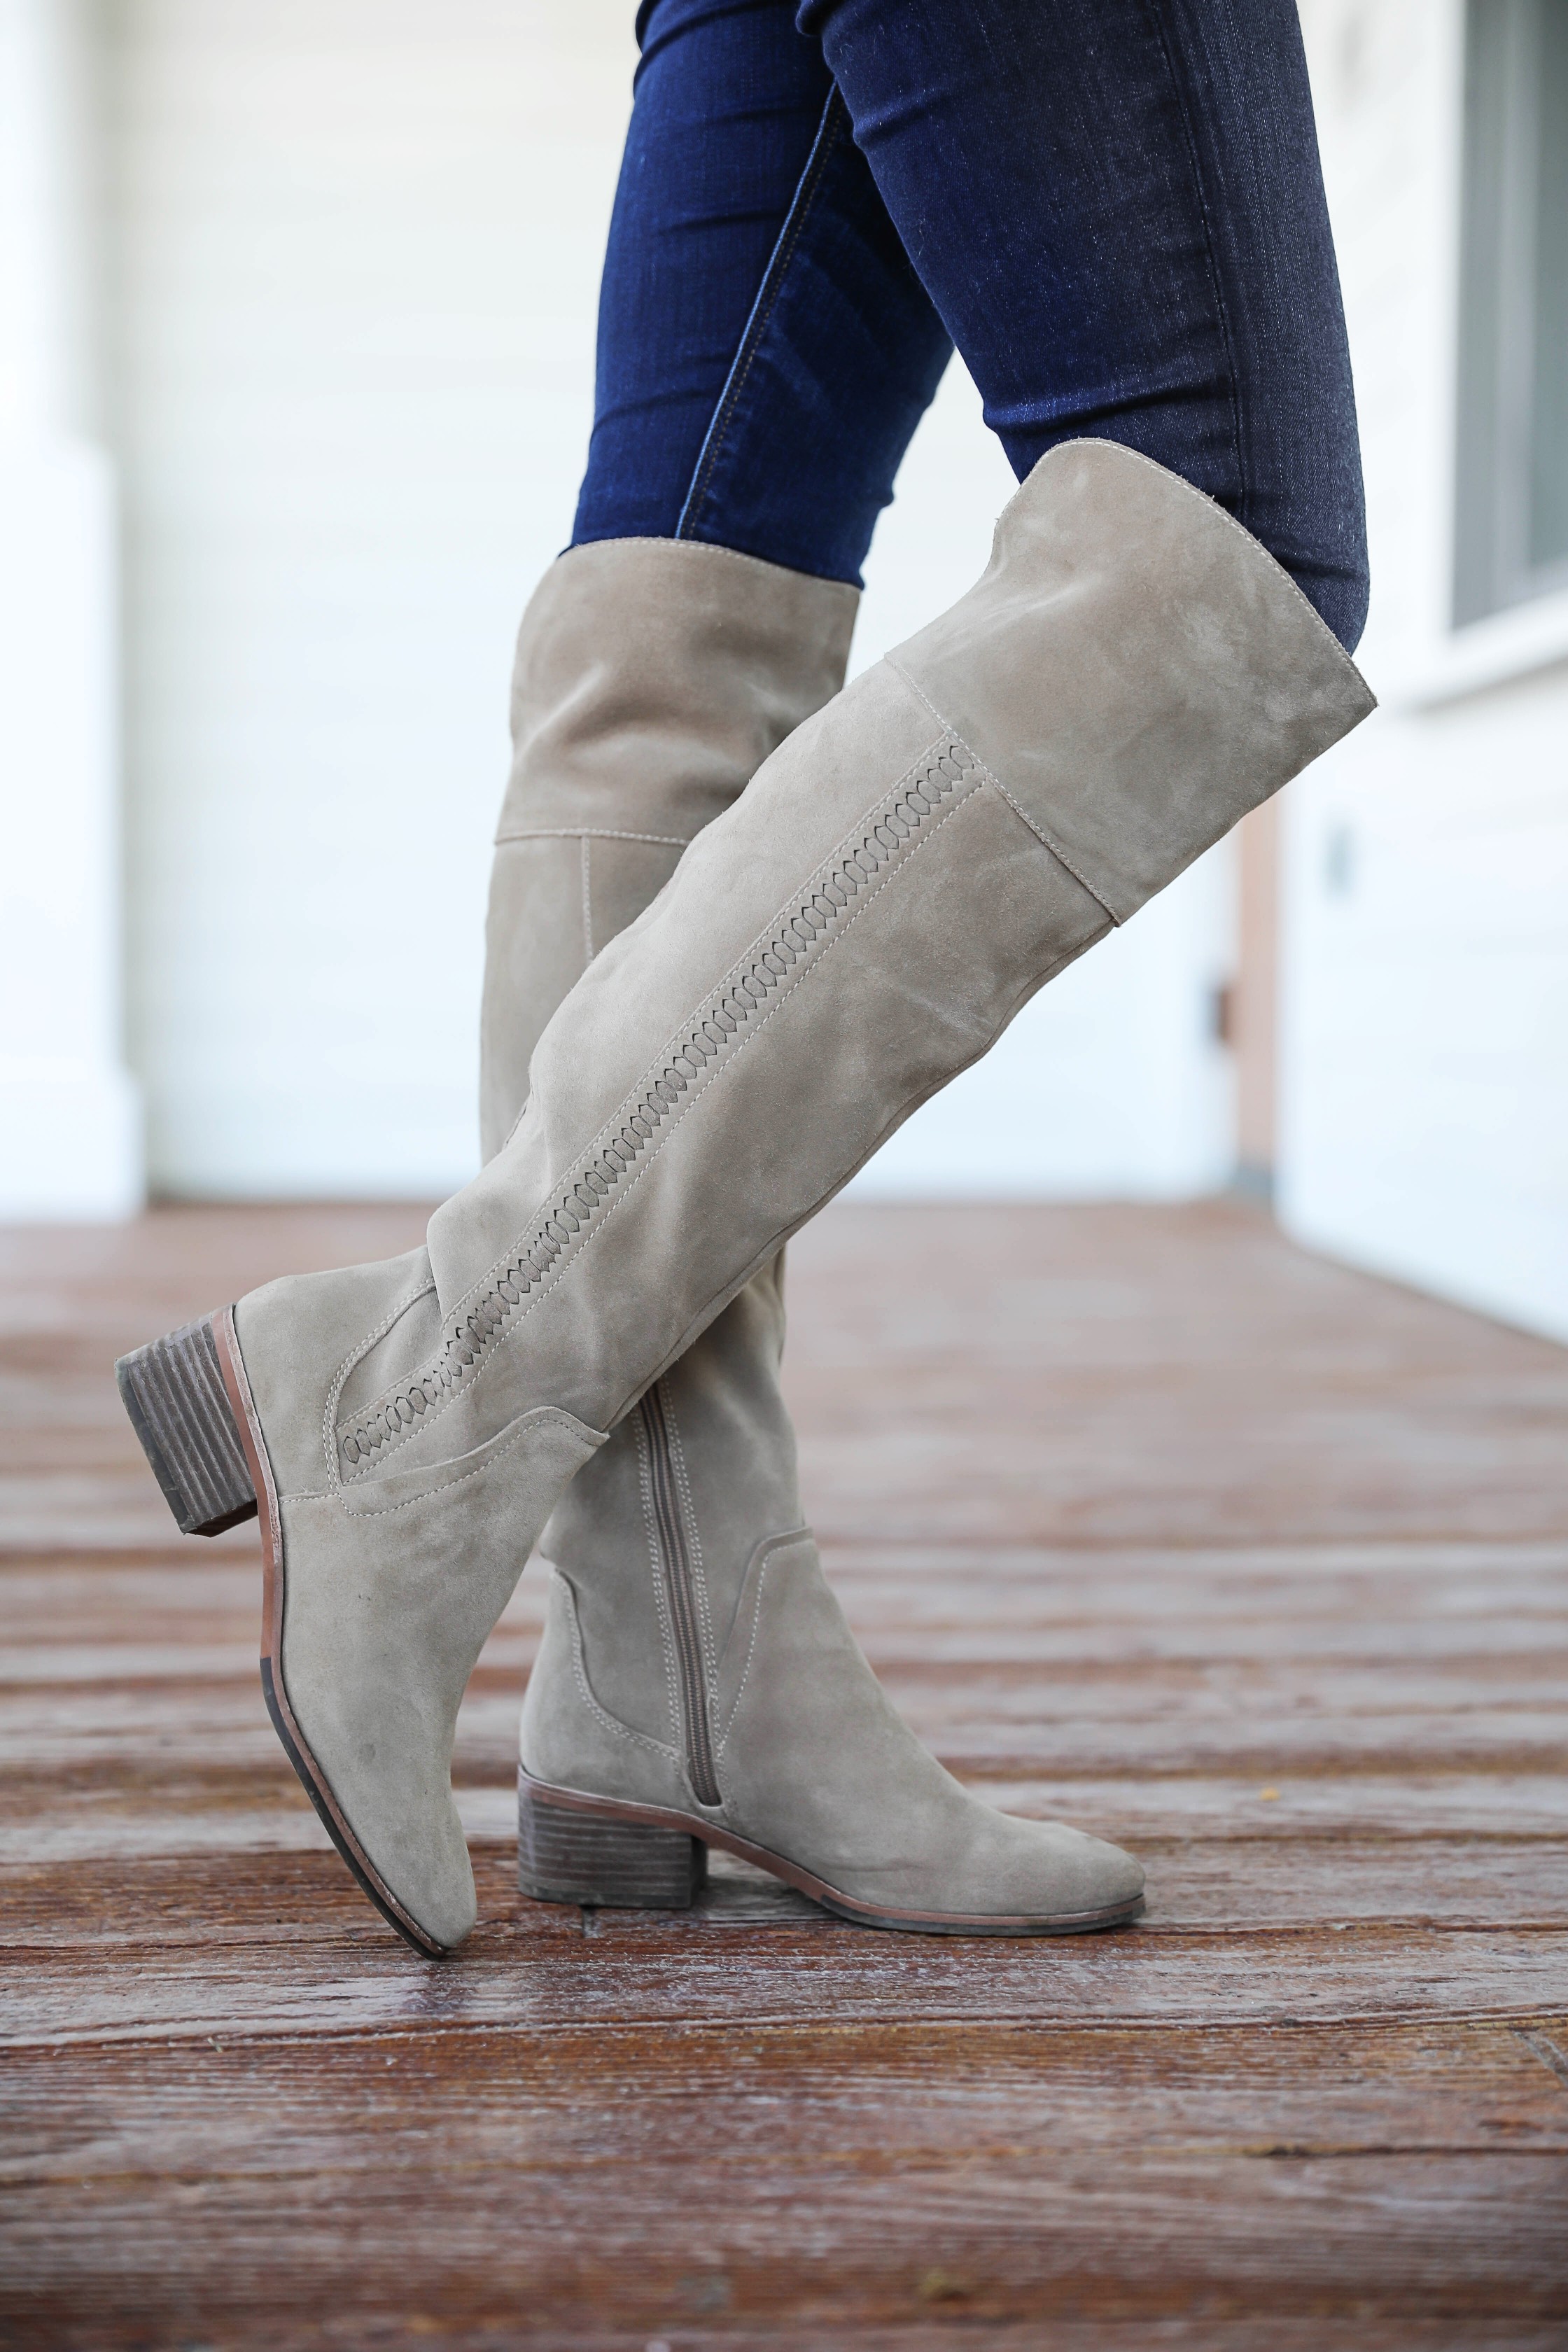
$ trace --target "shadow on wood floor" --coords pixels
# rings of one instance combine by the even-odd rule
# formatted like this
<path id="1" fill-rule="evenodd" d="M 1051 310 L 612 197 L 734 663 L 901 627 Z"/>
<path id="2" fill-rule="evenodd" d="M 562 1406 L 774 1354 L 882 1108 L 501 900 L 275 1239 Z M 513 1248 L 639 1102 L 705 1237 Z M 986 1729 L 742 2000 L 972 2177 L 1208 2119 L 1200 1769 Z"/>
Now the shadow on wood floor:
<path id="1" fill-rule="evenodd" d="M 475 1846 L 483 1923 L 458 1960 L 426 1965 L 393 1940 L 331 1853 L 268 1728 L 254 1667 L 258 1579 L 250 1529 L 204 1546 L 174 1537 L 109 1378 L 115 1353 L 274 1273 L 407 1247 L 423 1220 L 405 1209 L 163 1211 L 124 1231 L 0 1236 L 4 2206 L 0 2208 L 0 2345 L 56 2347 L 555 2347 L 686 2352 L 765 2342 L 809 2352 L 1198 2347 L 1231 2352 L 1559 2352 L 1568 2341 L 1568 1353 L 1302 1255 L 1250 1210 L 1215 1202 L 1184 1209 L 836 1207 L 793 1248 L 790 1376 L 807 1493 L 831 1574 L 891 1694 L 951 1766 L 1008 1807 L 1066 1816 L 1138 1847 L 1150 1865 L 1151 1913 L 1134 1931 L 1073 1942 L 971 1944 L 856 1931 L 731 1868 L 692 1916 L 585 1915 L 517 1896 L 511 1843 L 514 1718 L 542 1606 L 528 1575 L 474 1676 L 458 1734 L 458 1780 Z"/>

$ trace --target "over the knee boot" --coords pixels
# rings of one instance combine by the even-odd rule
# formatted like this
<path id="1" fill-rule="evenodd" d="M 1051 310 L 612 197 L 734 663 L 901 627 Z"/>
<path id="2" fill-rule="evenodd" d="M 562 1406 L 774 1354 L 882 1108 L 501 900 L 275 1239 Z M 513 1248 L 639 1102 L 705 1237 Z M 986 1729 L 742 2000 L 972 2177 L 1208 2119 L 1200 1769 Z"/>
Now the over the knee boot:
<path id="1" fill-rule="evenodd" d="M 498 832 L 489 903 L 482 1021 L 481 1139 L 487 1160 L 503 1145 L 526 1097 L 529 1056 L 550 1017 L 595 955 L 658 894 L 689 839 L 730 805 L 771 751 L 841 687 L 858 592 L 702 543 L 632 539 L 570 550 L 547 572 L 521 625 L 512 695 L 513 767 Z M 552 1574 L 547 1635 L 531 1675 L 522 1724 L 520 1880 L 525 1892 L 544 1898 L 684 1905 L 705 1851 L 689 1838 L 635 1839 L 628 1871 L 607 1841 L 574 1818 L 558 1836 L 532 1795 L 536 1780 L 612 1798 L 650 1792 L 684 1806 L 717 1802 L 710 1721 L 719 1626 L 731 1622 L 752 1555 L 783 1537 L 804 1544 L 794 1436 L 777 1381 L 784 1332 L 781 1257 L 757 1276 L 648 1391 L 573 1481 L 540 1543 Z"/>
<path id="2" fill-rule="evenodd" d="M 481 1025 L 480 1147 L 487 1161 L 503 1146 L 527 1097 L 529 1059 L 549 1019 L 598 950 L 644 910 L 669 878 L 686 845 L 731 803 L 769 753 L 842 687 L 859 592 L 703 542 L 631 538 L 571 548 L 551 566 L 531 601 L 519 632 L 511 693 L 512 769 L 499 823 L 489 896 Z"/>
<path id="3" fill-rule="evenodd" d="M 1367 713 L 1373 698 L 1337 642 L 1263 547 L 1181 479 L 1113 444 L 1081 441 L 1047 454 L 1005 509 L 988 571 L 969 595 L 798 728 L 683 856 L 668 888 L 588 967 L 534 1049 L 527 1108 L 503 1151 L 431 1219 L 426 1248 L 401 1261 L 276 1283 L 127 1361 L 122 1377 L 164 1485 L 185 1525 L 218 1524 L 257 1496 L 266 1517 L 270 1695 L 287 1748 L 366 1890 L 422 1949 L 450 1948 L 473 1919 L 473 1886 L 448 1780 L 452 1734 L 465 1679 L 549 1511 L 616 1423 L 917 1105 L 986 1049 L 1026 998 Z M 752 1561 L 733 1622 L 717 1630 L 715 1809 L 540 1791 L 545 1805 L 615 1835 L 722 1836 L 860 1917 L 963 1930 L 1029 1932 L 1109 1923 L 1136 1908 L 1141 1876 L 1130 1857 L 1078 1832 L 991 1812 L 850 1696 L 856 1672 L 830 1601 L 786 1540 Z"/>

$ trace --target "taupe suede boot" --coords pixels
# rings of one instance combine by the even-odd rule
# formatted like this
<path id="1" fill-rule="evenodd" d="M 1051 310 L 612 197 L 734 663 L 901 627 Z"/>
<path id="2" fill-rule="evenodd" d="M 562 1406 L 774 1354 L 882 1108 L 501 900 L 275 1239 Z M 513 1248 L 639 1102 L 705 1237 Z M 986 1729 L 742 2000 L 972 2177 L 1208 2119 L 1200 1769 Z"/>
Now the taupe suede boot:
<path id="1" fill-rule="evenodd" d="M 398 1261 L 277 1283 L 125 1361 L 122 1382 L 183 1524 L 217 1525 L 257 1497 L 266 1523 L 269 1694 L 287 1749 L 367 1891 L 422 1949 L 449 1949 L 473 1920 L 473 1886 L 448 1780 L 452 1732 L 466 1676 L 552 1508 L 606 1433 L 913 1108 L 986 1049 L 1026 998 L 1367 713 L 1373 698 L 1315 612 L 1258 542 L 1177 477 L 1111 444 L 1081 441 L 1050 452 L 1007 507 L 976 589 L 796 730 L 682 857 L 668 887 L 588 967 L 534 1049 L 527 1108 L 502 1152 L 431 1219 L 426 1248 Z M 787 1539 L 753 1560 L 734 1624 L 718 1631 L 717 1748 L 736 1758 L 720 1833 L 861 1916 L 1014 1932 L 1106 1924 L 1134 1910 L 1140 1877 L 1131 1859 L 1076 1832 L 1015 1821 L 889 1773 L 867 1814 L 844 1822 L 835 1686 L 845 1655 L 831 1612 L 805 1593 L 775 1614 L 774 1589 L 810 1580 Z M 654 1801 L 544 1792 L 549 1809 L 622 1839 L 638 1832 L 714 1836 L 715 1822 Z M 776 1758 L 803 1730 L 816 1768 L 780 1781 Z M 945 1919 L 906 1898 L 940 1882 L 952 1890 Z M 866 1740 L 860 1769 L 879 1773 L 879 1742 Z"/>
<path id="2" fill-rule="evenodd" d="M 499 824 L 489 898 L 481 1027 L 480 1148 L 487 1161 L 503 1146 L 527 1097 L 529 1063 L 543 1027 L 596 952 L 649 904 L 671 876 L 686 845 L 729 807 L 771 751 L 842 687 L 859 592 L 702 542 L 634 538 L 570 549 L 552 565 L 531 601 L 519 633 L 511 695 L 512 770 Z"/>
<path id="3" fill-rule="evenodd" d="M 550 1017 L 596 952 L 658 894 L 689 841 L 733 801 L 769 752 L 843 684 L 858 592 L 701 543 L 631 539 L 571 550 L 545 574 L 520 629 L 512 698 L 513 768 L 500 823 L 490 895 L 482 1021 L 481 1142 L 487 1160 L 502 1146 L 526 1097 L 529 1058 Z M 721 1806 L 714 1759 L 715 1629 L 733 1622 L 749 1563 L 762 1547 L 786 1536 L 804 1544 L 794 1436 L 777 1381 L 784 1334 L 781 1253 L 647 1392 L 572 1483 L 541 1539 L 552 1576 L 547 1636 L 531 1678 L 521 1742 L 520 1884 L 536 1897 L 685 1906 L 705 1865 L 707 1847 L 686 1834 L 606 1839 L 572 1815 L 564 1844 L 534 1783 L 619 1799 L 627 1793 L 626 1760 L 650 1749 L 664 1767 L 658 1794 L 685 1808 Z"/>

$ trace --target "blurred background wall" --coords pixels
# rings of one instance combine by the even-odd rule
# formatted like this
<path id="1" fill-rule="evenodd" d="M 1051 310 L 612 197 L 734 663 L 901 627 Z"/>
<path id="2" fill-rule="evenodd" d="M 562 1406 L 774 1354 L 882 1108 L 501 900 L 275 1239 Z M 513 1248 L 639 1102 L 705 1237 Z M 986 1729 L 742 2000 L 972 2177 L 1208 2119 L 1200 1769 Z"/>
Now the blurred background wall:
<path id="1" fill-rule="evenodd" d="M 97 232 L 103 142 L 95 102 L 96 27 L 68 7 L 0 0 L 0 1214 L 65 1217 L 125 1214 L 139 1200 L 143 1178 L 139 1093 L 125 1066 L 118 687 L 118 611 L 113 471 L 106 448 Z"/>
<path id="2" fill-rule="evenodd" d="M 1356 366 L 1370 507 L 1374 602 L 1361 659 L 1384 706 L 1370 724 L 1293 785 L 1286 797 L 1280 1204 L 1289 1229 L 1321 1247 L 1568 1339 L 1568 0 L 1308 0 L 1303 11 Z"/>
<path id="3" fill-rule="evenodd" d="M 475 1165 L 476 1014 L 489 834 L 504 778 L 510 645 L 531 585 L 567 538 L 590 415 L 596 278 L 635 61 L 624 0 L 0 0 L 0 762 L 6 808 L 0 1011 L 0 1215 L 119 1215 L 141 1196 L 419 1196 L 449 1189 Z M 1304 0 L 1358 373 L 1372 507 L 1375 601 L 1363 661 L 1386 706 L 1377 719 L 1027 1009 L 993 1057 L 916 1117 L 858 1183 L 910 1194 L 1182 1197 L 1244 1179 L 1310 1241 L 1568 1337 L 1568 1117 L 1563 1081 L 1568 590 L 1553 536 L 1568 359 L 1552 174 L 1568 151 L 1563 0 Z M 873 551 L 854 659 L 859 667 L 950 601 L 980 569 L 1010 478 L 956 364 L 915 444 Z"/>

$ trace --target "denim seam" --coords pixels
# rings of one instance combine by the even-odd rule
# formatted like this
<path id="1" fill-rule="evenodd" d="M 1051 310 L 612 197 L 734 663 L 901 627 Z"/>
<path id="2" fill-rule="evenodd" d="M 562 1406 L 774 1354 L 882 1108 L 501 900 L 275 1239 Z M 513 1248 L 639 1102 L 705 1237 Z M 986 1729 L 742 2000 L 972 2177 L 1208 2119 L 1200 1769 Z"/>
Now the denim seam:
<path id="1" fill-rule="evenodd" d="M 812 153 L 767 267 L 728 378 L 717 404 L 675 531 L 676 541 L 686 540 L 694 530 L 700 507 L 705 500 L 752 365 L 784 287 L 787 268 L 810 221 L 827 165 L 841 136 L 842 124 L 836 115 L 847 119 L 837 87 L 826 100 Z"/>
<path id="2" fill-rule="evenodd" d="M 1237 356 L 1212 229 L 1210 207 L 1185 79 L 1179 68 L 1164 21 L 1165 0 L 1146 0 L 1148 16 L 1160 46 L 1177 105 L 1202 222 L 1205 254 L 1226 366 L 1233 451 L 1239 489 L 1237 520 L 1245 521 L 1251 509 L 1250 482 L 1246 458 Z"/>

